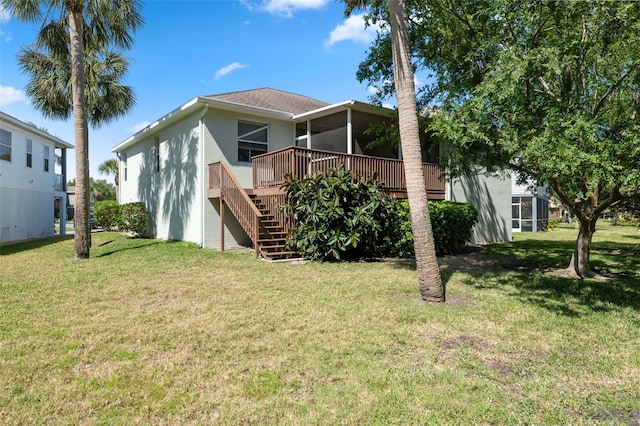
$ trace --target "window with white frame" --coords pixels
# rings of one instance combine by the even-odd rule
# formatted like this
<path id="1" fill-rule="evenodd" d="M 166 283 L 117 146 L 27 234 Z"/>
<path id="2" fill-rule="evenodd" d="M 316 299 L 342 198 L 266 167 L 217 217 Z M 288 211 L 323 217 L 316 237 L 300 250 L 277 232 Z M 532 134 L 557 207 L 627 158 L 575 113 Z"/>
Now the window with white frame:
<path id="1" fill-rule="evenodd" d="M 49 158 L 50 152 L 50 147 L 45 145 L 44 148 L 44 170 L 45 172 L 49 172 L 49 168 L 50 156 Z"/>
<path id="2" fill-rule="evenodd" d="M 12 145 L 12 133 L 3 129 L 0 129 L 0 160 L 11 161 Z"/>
<path id="3" fill-rule="evenodd" d="M 32 168 L 33 152 L 33 143 L 31 139 L 26 139 L 26 167 L 28 168 Z"/>
<path id="4" fill-rule="evenodd" d="M 262 154 L 267 152 L 268 144 L 268 124 L 246 121 L 238 121 L 238 162 L 250 162 L 252 157 L 256 155 Z"/>

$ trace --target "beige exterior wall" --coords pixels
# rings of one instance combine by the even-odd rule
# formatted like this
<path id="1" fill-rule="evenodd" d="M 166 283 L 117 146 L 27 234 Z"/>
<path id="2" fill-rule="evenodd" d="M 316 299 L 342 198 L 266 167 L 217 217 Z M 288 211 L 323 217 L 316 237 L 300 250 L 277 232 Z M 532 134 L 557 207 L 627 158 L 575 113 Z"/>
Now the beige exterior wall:
<path id="1" fill-rule="evenodd" d="M 220 161 L 225 161 L 243 186 L 249 189 L 253 185 L 251 163 L 238 162 L 237 141 L 237 124 L 239 119 L 269 124 L 269 139 L 268 150 L 272 151 L 293 145 L 293 123 L 216 109 L 203 107 L 177 122 L 149 135 L 124 151 L 127 159 L 126 180 L 122 153 L 120 164 L 120 204 L 142 200 L 147 206 L 150 216 L 150 236 L 161 239 L 173 239 L 193 242 L 208 248 L 220 249 L 221 245 L 221 231 L 220 202 L 207 198 L 208 180 L 208 164 Z M 249 246 L 251 241 L 231 213 L 226 210 L 225 219 L 224 240 L 226 249 L 241 246 Z M 155 171 L 155 137 L 160 141 L 160 172 Z"/>
<path id="2" fill-rule="evenodd" d="M 474 230 L 474 235 L 473 239 L 475 243 L 482 244 L 508 241 L 512 240 L 511 223 L 511 176 L 502 177 L 486 176 L 481 174 L 479 175 L 460 178 L 448 184 L 448 190 L 447 199 L 460 202 L 468 202 L 474 205 L 479 211 L 479 218 Z"/>
<path id="3" fill-rule="evenodd" d="M 196 112 L 174 124 L 149 135 L 125 151 L 126 157 L 126 179 L 125 175 L 125 165 L 121 154 L 120 169 L 120 204 L 138 201 L 144 202 L 149 212 L 149 235 L 159 239 L 191 241 L 197 243 L 201 243 L 201 205 L 202 191 L 200 159 L 202 154 L 199 136 L 198 113 Z M 159 171 L 156 167 L 156 137 L 159 143 Z"/>
<path id="4" fill-rule="evenodd" d="M 220 161 L 225 161 L 230 165 L 234 174 L 245 188 L 251 188 L 253 184 L 252 168 L 251 163 L 238 162 L 237 129 L 238 120 L 243 120 L 269 124 L 268 139 L 268 152 L 273 151 L 293 145 L 293 123 L 270 119 L 262 117 L 219 110 L 209 109 L 204 120 L 204 129 L 206 142 L 204 152 L 204 163 L 206 171 L 204 181 L 208 187 L 208 164 Z M 221 247 L 221 232 L 220 203 L 218 199 L 212 200 L 206 198 L 206 187 L 205 190 L 204 216 L 205 220 L 203 247 L 218 249 Z M 226 209 L 225 214 L 225 229 L 224 240 L 225 248 L 232 248 L 240 246 L 251 246 L 251 241 L 232 214 Z"/>

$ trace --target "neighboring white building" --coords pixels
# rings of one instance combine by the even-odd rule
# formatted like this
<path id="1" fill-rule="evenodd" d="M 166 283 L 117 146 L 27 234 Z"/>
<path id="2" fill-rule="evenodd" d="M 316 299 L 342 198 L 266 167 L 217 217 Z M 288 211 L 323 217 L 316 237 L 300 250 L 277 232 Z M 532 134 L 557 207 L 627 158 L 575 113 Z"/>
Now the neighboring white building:
<path id="1" fill-rule="evenodd" d="M 549 195 L 548 188 L 544 186 L 536 186 L 533 182 L 522 183 L 518 183 L 518 176 L 514 172 L 511 177 L 512 211 L 512 232 L 535 232 L 545 230 L 549 217 Z"/>
<path id="2" fill-rule="evenodd" d="M 54 235 L 54 220 L 58 214 L 62 224 L 66 222 L 66 210 L 67 199 L 65 190 L 66 180 L 66 149 L 73 149 L 73 145 L 38 129 L 7 114 L 0 112 L 0 243 L 46 237 Z M 60 235 L 65 235 L 65 226 L 60 226 Z"/>

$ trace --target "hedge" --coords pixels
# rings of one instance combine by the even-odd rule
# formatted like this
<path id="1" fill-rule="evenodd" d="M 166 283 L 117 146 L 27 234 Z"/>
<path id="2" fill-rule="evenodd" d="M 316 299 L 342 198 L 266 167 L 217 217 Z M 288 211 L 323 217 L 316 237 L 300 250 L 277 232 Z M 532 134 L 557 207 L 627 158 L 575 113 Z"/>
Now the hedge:
<path id="1" fill-rule="evenodd" d="M 110 230 L 116 227 L 122 232 L 130 232 L 139 237 L 145 236 L 147 228 L 147 210 L 143 202 L 136 202 L 120 205 L 115 201 L 107 200 L 94 203 L 93 214 L 97 225 L 106 229 Z"/>

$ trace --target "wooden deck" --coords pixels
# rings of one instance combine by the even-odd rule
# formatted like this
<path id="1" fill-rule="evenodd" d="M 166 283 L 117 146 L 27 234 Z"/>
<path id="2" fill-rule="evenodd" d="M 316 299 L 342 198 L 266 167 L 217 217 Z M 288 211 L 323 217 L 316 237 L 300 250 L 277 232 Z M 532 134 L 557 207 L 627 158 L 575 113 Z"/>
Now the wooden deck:
<path id="1" fill-rule="evenodd" d="M 365 179 L 376 179 L 384 182 L 384 187 L 389 190 L 391 195 L 398 198 L 406 198 L 406 180 L 402 161 L 398 160 L 294 147 L 284 149 L 253 157 L 253 188 L 243 188 L 225 163 L 221 162 L 209 164 L 208 198 L 220 198 L 222 206 L 226 204 L 253 242 L 257 258 L 261 256 L 269 260 L 285 259 L 296 256 L 285 248 L 286 238 L 290 225 L 290 219 L 279 210 L 284 200 L 284 194 L 281 188 L 284 183 L 284 175 L 291 174 L 296 178 L 302 179 L 325 172 L 333 168 L 343 167 Z M 445 181 L 437 164 L 423 163 L 423 170 L 429 199 L 442 200 L 445 195 Z M 221 209 L 221 228 L 224 235 L 224 209 Z M 224 250 L 224 236 L 221 241 L 221 249 Z"/>
<path id="2" fill-rule="evenodd" d="M 284 183 L 284 176 L 290 172 L 295 178 L 303 179 L 326 171 L 332 168 L 342 167 L 365 179 L 373 179 L 376 172 L 378 180 L 384 181 L 385 188 L 398 197 L 406 197 L 406 179 L 402 160 L 325 151 L 296 147 L 290 147 L 284 149 L 257 156 L 252 159 L 253 169 L 253 188 L 257 190 L 271 188 L 280 188 Z M 443 200 L 445 195 L 445 181 L 442 177 L 442 171 L 437 164 L 429 163 L 423 163 L 423 169 L 427 192 L 430 199 Z"/>

